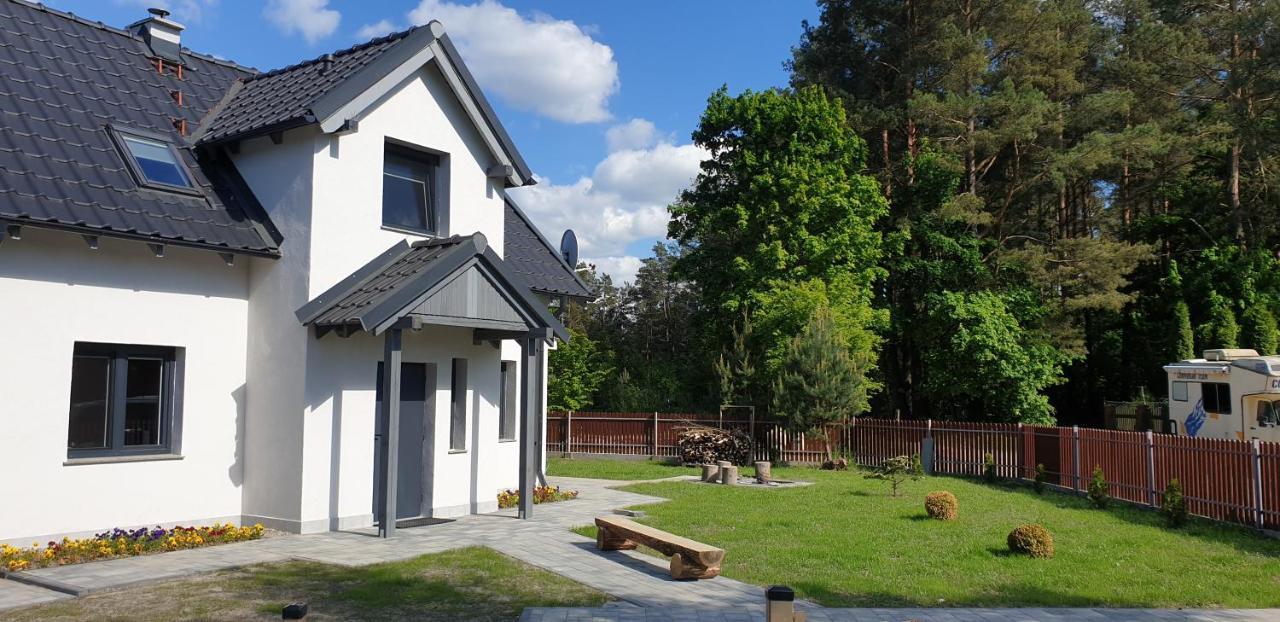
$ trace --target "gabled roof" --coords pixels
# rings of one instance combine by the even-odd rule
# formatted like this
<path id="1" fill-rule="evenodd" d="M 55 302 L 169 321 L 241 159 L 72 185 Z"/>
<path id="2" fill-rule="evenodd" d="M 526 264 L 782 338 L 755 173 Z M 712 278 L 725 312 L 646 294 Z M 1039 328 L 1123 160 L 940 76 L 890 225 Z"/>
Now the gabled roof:
<path id="1" fill-rule="evenodd" d="M 509 167 L 503 175 L 511 186 L 535 184 L 532 173 L 459 56 L 440 23 L 433 22 L 287 67 L 242 79 L 226 96 L 197 133 L 197 144 L 217 144 L 318 123 L 326 133 L 350 126 L 368 106 L 431 59 L 435 60 L 458 99 L 494 155 L 498 166 Z"/>
<path id="2" fill-rule="evenodd" d="M 134 34 L 19 0 L 0 1 L 0 222 L 60 229 L 87 234 L 130 238 L 237 253 L 277 256 L 278 242 L 262 209 L 228 163 L 200 157 L 187 147 L 178 127 L 194 128 L 237 80 L 251 75 L 251 69 L 186 51 L 181 78 L 169 67 L 161 73 L 142 39 Z M 113 141 L 109 127 L 161 135 L 175 145 L 197 184 L 192 194 L 156 191 L 140 187 Z"/>
<path id="3" fill-rule="evenodd" d="M 515 274 L 525 281 L 528 287 L 534 291 L 559 296 L 567 296 L 579 298 L 589 298 L 593 295 L 590 289 L 545 238 L 516 204 L 507 200 L 504 217 L 504 241 L 503 248 L 504 260 Z"/>
<path id="4" fill-rule="evenodd" d="M 411 244 L 401 241 L 299 309 L 296 314 L 301 323 L 323 329 L 352 327 L 373 333 L 381 333 L 397 320 L 415 313 L 420 304 L 467 270 L 478 267 L 510 306 L 531 327 L 549 328 L 557 337 L 568 340 L 568 333 L 528 288 L 488 246 L 486 238 L 480 232 L 471 235 L 420 241 Z"/>

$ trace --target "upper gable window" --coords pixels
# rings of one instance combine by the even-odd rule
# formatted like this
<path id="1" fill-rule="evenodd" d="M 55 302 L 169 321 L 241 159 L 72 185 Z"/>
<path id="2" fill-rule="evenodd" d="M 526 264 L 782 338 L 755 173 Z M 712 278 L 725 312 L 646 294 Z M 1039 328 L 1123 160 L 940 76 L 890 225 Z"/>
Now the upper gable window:
<path id="1" fill-rule="evenodd" d="M 434 234 L 439 232 L 437 177 L 440 159 L 435 155 L 387 145 L 385 153 L 384 164 L 382 213 L 384 226 L 421 233 Z"/>
<path id="2" fill-rule="evenodd" d="M 132 158 L 135 170 L 145 184 L 188 189 L 192 187 L 191 181 L 174 148 L 170 144 L 160 141 L 129 134 L 121 133 L 120 138 L 128 154 Z"/>

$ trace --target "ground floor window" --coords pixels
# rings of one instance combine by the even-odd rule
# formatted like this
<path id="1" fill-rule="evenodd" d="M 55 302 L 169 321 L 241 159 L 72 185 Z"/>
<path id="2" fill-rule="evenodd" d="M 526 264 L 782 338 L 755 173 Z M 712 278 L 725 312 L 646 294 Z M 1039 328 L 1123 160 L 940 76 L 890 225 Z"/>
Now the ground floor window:
<path id="1" fill-rule="evenodd" d="M 516 434 L 517 389 L 518 385 L 516 362 L 512 361 L 501 361 L 501 392 L 499 408 L 500 412 L 499 425 L 499 440 L 515 440 Z"/>
<path id="2" fill-rule="evenodd" d="M 450 451 L 466 451 L 467 403 L 467 359 L 455 358 L 452 362 L 450 440 Z"/>
<path id="3" fill-rule="evenodd" d="M 181 378 L 177 371 L 177 348 L 77 342 L 73 354 L 68 434 L 68 457 L 83 457 L 171 452 Z"/>

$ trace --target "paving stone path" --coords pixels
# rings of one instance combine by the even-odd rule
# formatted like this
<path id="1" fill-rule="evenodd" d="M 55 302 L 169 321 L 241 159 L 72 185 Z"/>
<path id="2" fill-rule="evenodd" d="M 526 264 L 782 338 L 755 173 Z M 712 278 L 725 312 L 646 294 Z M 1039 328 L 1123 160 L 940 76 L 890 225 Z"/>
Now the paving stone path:
<path id="1" fill-rule="evenodd" d="M 0 580 L 0 609 L 29 606 L 89 593 L 260 563 L 300 559 L 347 566 L 356 566 L 400 560 L 472 545 L 483 545 L 600 590 L 621 600 L 599 608 L 535 608 L 524 611 L 522 622 L 763 622 L 763 588 L 723 577 L 693 582 L 671 580 L 665 561 L 632 551 L 596 551 L 592 540 L 569 531 L 573 527 L 591 524 L 594 517 L 621 507 L 661 502 L 659 498 L 612 489 L 627 482 L 573 478 L 552 478 L 552 483 L 581 491 L 580 499 L 535 507 L 533 521 L 516 520 L 513 510 L 461 518 L 451 523 L 398 530 L 396 539 L 383 540 L 371 530 L 277 537 L 199 549 L 20 572 L 19 578 L 57 587 L 57 591 L 9 580 Z M 1138 622 L 1181 620 L 1280 621 L 1280 610 L 1226 610 L 1198 611 L 1095 609 L 831 609 L 800 602 L 812 622 L 913 621 L 926 622 L 1059 622 L 1067 620 L 1134 620 Z"/>

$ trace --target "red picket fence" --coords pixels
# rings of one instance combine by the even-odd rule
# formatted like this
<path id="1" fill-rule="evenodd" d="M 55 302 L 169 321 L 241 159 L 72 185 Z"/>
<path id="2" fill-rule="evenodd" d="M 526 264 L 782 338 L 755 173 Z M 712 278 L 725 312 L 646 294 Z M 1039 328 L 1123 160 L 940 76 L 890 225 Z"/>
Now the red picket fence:
<path id="1" fill-rule="evenodd" d="M 825 460 L 829 441 L 835 454 L 846 456 L 862 466 L 875 466 L 894 456 L 919 454 L 934 473 L 971 476 L 982 474 L 986 454 L 991 454 L 999 477 L 1032 479 L 1037 465 L 1043 464 L 1051 485 L 1084 492 L 1096 466 L 1102 469 L 1113 497 L 1138 504 L 1158 506 L 1167 483 L 1175 478 L 1180 482 L 1191 513 L 1208 518 L 1268 528 L 1280 528 L 1280 443 L 1197 438 L 1144 432 L 1008 424 L 859 418 L 827 429 L 826 440 L 789 432 L 775 422 L 708 414 L 574 412 L 548 414 L 547 450 L 564 454 L 608 454 L 665 457 L 677 457 L 677 435 L 684 426 L 703 425 L 741 430 L 754 440 L 753 459 L 813 464 Z"/>

